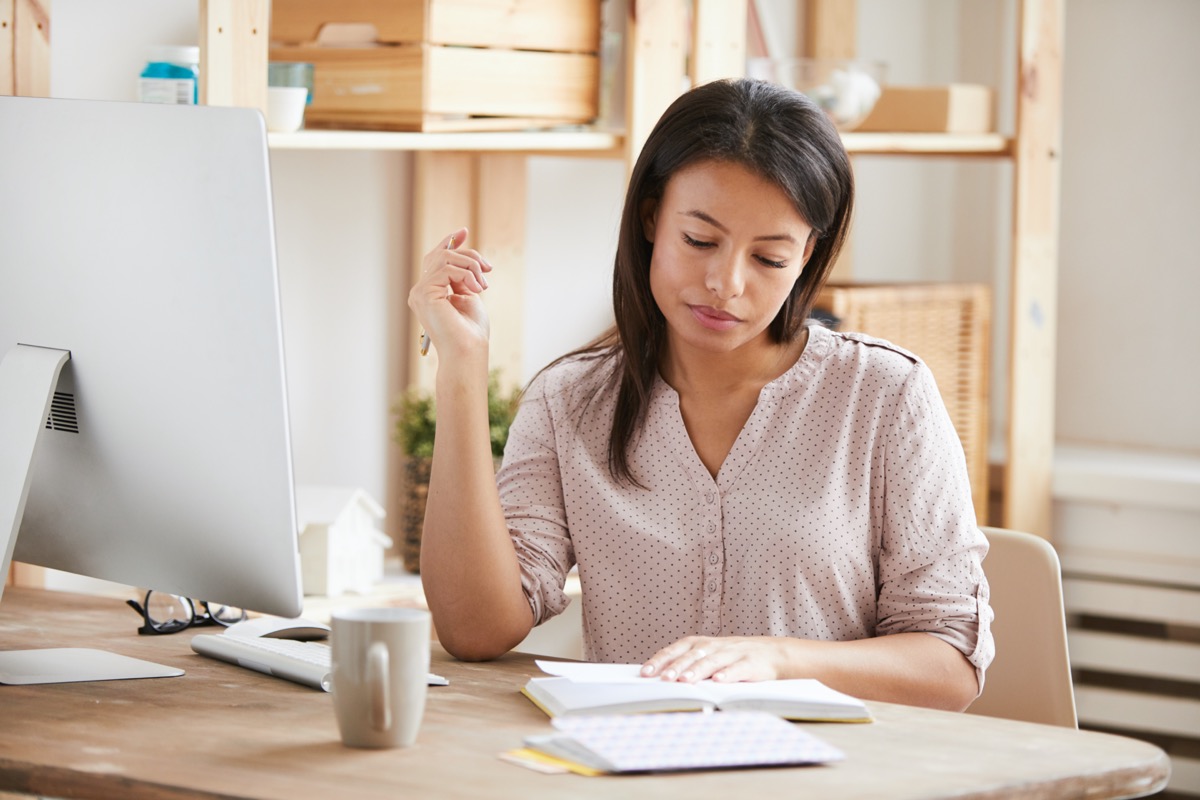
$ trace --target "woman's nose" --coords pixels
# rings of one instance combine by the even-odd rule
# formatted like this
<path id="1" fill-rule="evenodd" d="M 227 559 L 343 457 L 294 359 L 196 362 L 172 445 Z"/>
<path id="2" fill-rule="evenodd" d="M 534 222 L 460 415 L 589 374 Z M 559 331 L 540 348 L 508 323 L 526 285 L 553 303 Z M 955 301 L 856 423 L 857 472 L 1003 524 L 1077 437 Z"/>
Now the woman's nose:
<path id="1" fill-rule="evenodd" d="M 714 258 L 707 272 L 706 279 L 706 287 L 721 300 L 733 299 L 743 293 L 745 282 L 745 265 L 742 257 L 736 253 L 725 257 Z"/>

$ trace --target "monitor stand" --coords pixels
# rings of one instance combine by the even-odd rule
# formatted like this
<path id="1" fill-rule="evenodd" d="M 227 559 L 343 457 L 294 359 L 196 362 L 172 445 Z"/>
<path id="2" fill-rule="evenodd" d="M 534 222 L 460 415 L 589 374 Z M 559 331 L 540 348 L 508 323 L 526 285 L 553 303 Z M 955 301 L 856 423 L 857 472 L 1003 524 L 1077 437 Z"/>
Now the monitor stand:
<path id="1" fill-rule="evenodd" d="M 0 441 L 5 443 L 0 453 L 0 573 L 0 597 L 8 574 L 29 490 L 32 463 L 39 434 L 46 423 L 54 390 L 61 370 L 70 357 L 69 351 L 17 344 L 0 361 Z M 183 670 L 97 650 L 76 647 L 17 651 L 0 651 L 0 684 L 31 684 L 178 676 Z"/>

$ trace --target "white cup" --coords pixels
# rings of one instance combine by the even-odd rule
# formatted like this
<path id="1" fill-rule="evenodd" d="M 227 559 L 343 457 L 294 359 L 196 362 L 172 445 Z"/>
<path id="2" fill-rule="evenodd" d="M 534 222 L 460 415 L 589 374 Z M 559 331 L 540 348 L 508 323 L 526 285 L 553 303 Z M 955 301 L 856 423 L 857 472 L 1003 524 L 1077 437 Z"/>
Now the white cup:
<path id="1" fill-rule="evenodd" d="M 308 92 L 307 87 L 281 86 L 269 86 L 268 91 L 267 113 L 266 118 L 268 130 L 276 132 L 293 132 L 299 130 L 303 124 L 305 108 Z"/>
<path id="2" fill-rule="evenodd" d="M 424 711 L 430 662 L 431 618 L 428 611 L 401 608 L 339 610 L 331 615 L 332 697 L 342 741 L 346 746 L 370 748 L 406 747 L 415 742 Z"/>

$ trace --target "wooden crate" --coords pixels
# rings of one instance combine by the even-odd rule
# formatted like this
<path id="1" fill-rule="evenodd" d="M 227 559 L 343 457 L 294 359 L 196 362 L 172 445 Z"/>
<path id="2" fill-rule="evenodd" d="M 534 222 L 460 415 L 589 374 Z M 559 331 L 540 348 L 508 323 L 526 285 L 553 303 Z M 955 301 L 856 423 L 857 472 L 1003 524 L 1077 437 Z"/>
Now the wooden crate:
<path id="1" fill-rule="evenodd" d="M 598 62 L 594 55 L 456 47 L 416 44 L 367 47 L 277 46 L 271 48 L 271 61 L 306 61 L 314 64 L 313 98 L 304 118 L 309 127 L 343 127 L 412 130 L 518 129 L 531 126 L 586 122 L 594 118 L 597 104 Z"/>
<path id="2" fill-rule="evenodd" d="M 837 318 L 838 330 L 860 332 L 890 341 L 918 355 L 930 368 L 964 449 L 978 523 L 987 523 L 988 477 L 987 457 L 991 299 L 990 286 L 977 284 L 827 284 L 815 306 Z"/>
<path id="3" fill-rule="evenodd" d="M 324 29 L 336 26 L 371 26 L 374 30 L 373 41 L 392 44 L 426 42 L 434 44 L 590 53 L 598 52 L 600 36 L 600 0 L 272 0 L 271 40 L 279 43 L 302 44 L 318 42 Z"/>
<path id="4" fill-rule="evenodd" d="M 302 61 L 314 63 L 314 95 L 305 115 L 307 126 L 412 130 L 514 129 L 584 123 L 594 120 L 598 108 L 600 14 L 597 0 L 273 0 L 271 61 Z"/>

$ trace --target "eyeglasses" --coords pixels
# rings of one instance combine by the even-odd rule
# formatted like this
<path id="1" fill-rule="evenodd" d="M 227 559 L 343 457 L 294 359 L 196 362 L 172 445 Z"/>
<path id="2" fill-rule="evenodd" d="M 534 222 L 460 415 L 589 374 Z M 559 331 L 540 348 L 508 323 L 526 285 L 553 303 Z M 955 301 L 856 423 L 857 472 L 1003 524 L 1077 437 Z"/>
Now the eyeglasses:
<path id="1" fill-rule="evenodd" d="M 189 598 L 160 592 L 148 591 L 141 605 L 135 600 L 126 600 L 127 604 L 142 616 L 144 623 L 137 631 L 141 635 L 171 634 L 196 626 L 222 625 L 228 626 L 246 619 L 247 615 L 244 609 L 201 601 L 195 601 Z"/>

